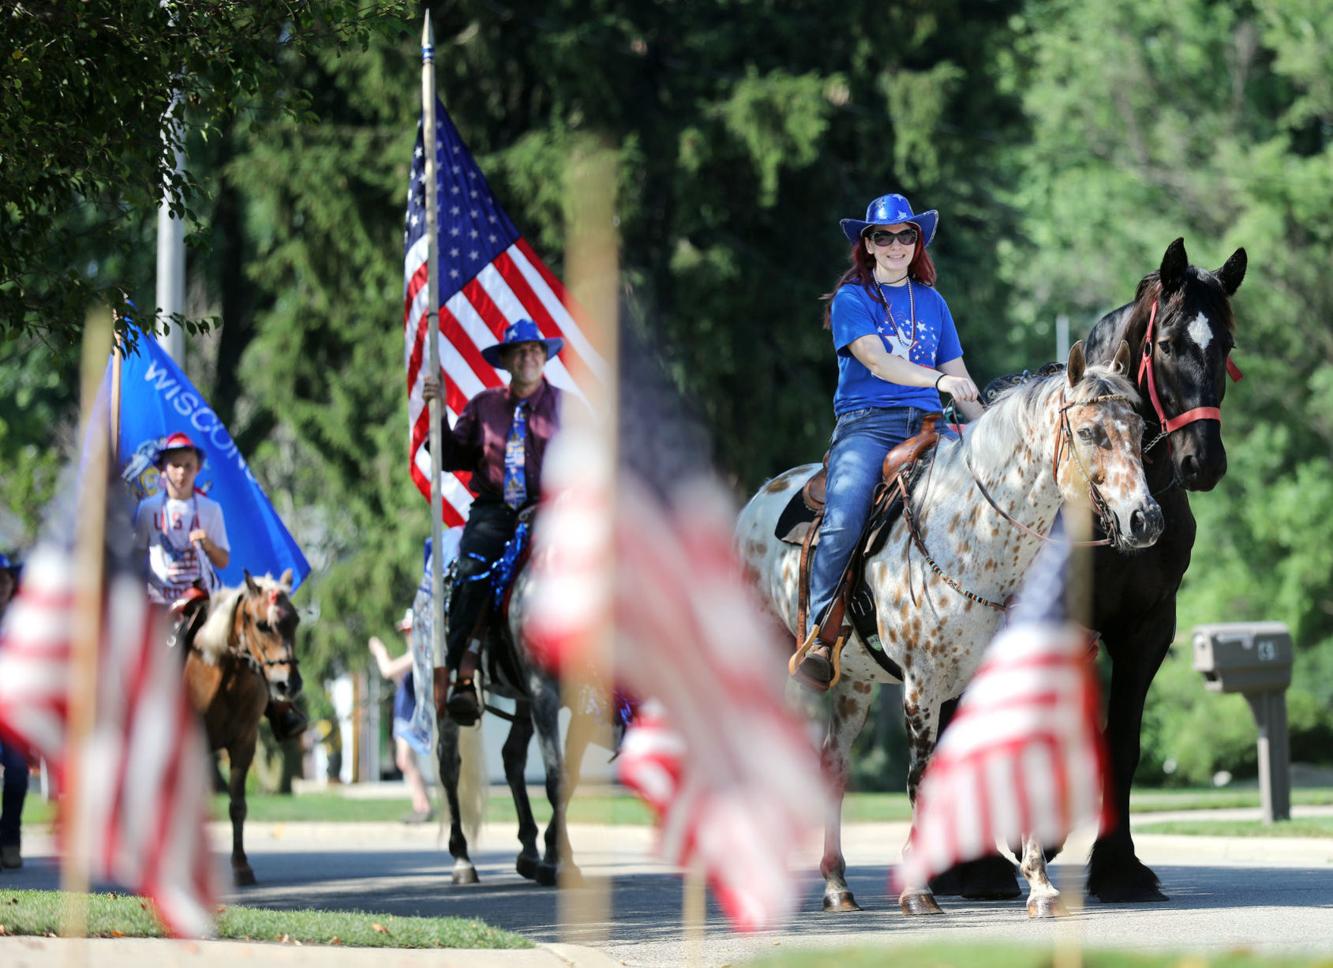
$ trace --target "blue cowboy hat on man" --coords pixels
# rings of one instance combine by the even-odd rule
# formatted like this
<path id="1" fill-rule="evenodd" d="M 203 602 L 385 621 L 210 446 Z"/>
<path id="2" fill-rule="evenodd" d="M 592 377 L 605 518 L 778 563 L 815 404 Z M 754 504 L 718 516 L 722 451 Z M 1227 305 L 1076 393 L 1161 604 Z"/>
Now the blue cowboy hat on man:
<path id="1" fill-rule="evenodd" d="M 528 319 L 521 319 L 512 323 L 506 328 L 503 340 L 482 349 L 481 354 L 485 360 L 493 366 L 507 368 L 504 358 L 507 349 L 529 343 L 540 343 L 545 347 L 548 360 L 560 353 L 564 342 L 562 338 L 544 338 L 535 323 Z"/>

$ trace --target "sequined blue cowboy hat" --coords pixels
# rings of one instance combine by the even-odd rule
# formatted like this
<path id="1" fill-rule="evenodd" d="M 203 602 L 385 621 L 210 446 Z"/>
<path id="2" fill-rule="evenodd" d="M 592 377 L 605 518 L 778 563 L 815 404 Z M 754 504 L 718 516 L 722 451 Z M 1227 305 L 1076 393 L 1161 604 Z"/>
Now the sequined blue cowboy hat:
<path id="1" fill-rule="evenodd" d="M 482 349 L 481 354 L 486 361 L 494 366 L 501 366 L 501 352 L 508 347 L 521 343 L 536 342 L 544 343 L 548 360 L 554 357 L 562 350 L 564 340 L 560 338 L 544 338 L 535 323 L 528 319 L 521 319 L 507 326 L 503 340 Z"/>
<path id="2" fill-rule="evenodd" d="M 915 215 L 909 202 L 902 194 L 886 194 L 871 201 L 867 207 L 865 219 L 842 219 L 839 224 L 848 240 L 855 241 L 862 237 L 868 227 L 876 225 L 889 225 L 901 223 L 912 223 L 919 227 L 926 247 L 933 239 L 938 219 L 938 211 L 931 210 Z"/>

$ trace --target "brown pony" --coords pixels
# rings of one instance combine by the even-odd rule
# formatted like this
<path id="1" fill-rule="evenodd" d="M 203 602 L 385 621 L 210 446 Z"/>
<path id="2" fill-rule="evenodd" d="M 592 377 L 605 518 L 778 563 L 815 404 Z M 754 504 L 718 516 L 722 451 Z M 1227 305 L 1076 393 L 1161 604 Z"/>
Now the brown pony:
<path id="1" fill-rule="evenodd" d="M 270 703 L 290 702 L 301 692 L 301 679 L 294 651 L 294 639 L 299 617 L 289 598 L 292 574 L 288 569 L 277 582 L 268 577 L 253 578 L 246 572 L 243 586 L 221 590 L 211 603 L 210 614 L 190 645 L 184 672 L 186 688 L 192 704 L 204 719 L 210 750 L 226 749 L 229 759 L 229 811 L 233 831 L 232 870 L 237 887 L 256 883 L 243 846 L 243 826 L 246 815 L 245 779 L 255 752 L 259 723 Z"/>

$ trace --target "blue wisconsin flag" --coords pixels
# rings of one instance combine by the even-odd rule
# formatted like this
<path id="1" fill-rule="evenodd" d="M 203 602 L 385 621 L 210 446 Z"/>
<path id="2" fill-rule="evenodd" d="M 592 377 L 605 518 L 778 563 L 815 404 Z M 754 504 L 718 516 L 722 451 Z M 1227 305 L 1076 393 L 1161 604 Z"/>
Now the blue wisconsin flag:
<path id="1" fill-rule="evenodd" d="M 157 493 L 159 486 L 155 460 L 158 442 L 172 432 L 184 432 L 205 451 L 206 460 L 195 485 L 222 507 L 231 548 L 230 564 L 218 574 L 225 585 L 239 585 L 245 571 L 276 576 L 289 567 L 293 571 L 293 589 L 306 577 L 311 567 L 273 507 L 223 423 L 174 361 L 151 339 L 139 339 L 137 352 L 122 361 L 119 435 L 118 444 L 122 476 L 138 499 Z"/>

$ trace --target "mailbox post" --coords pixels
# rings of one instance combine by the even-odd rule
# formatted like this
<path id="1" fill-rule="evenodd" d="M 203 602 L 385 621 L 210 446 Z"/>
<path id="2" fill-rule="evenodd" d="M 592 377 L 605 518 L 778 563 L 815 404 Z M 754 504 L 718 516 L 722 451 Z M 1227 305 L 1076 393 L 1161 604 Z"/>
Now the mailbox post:
<path id="1" fill-rule="evenodd" d="M 1203 675 L 1207 689 L 1215 692 L 1243 694 L 1250 705 L 1258 726 L 1258 753 L 1262 808 L 1264 823 L 1290 819 L 1290 761 L 1285 692 L 1291 681 L 1293 650 L 1290 632 L 1284 624 L 1273 622 L 1208 624 L 1196 626 L 1193 632 L 1193 667 Z"/>

